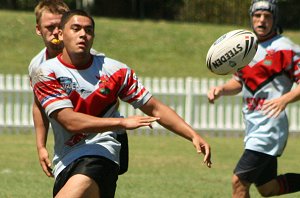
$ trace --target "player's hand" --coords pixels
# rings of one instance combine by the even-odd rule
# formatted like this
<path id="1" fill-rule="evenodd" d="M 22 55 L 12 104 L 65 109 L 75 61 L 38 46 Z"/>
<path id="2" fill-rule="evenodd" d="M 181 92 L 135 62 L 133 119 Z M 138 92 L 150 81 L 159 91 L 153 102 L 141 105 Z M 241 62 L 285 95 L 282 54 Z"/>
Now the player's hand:
<path id="1" fill-rule="evenodd" d="M 47 150 L 44 146 L 43 148 L 39 148 L 38 151 L 39 161 L 42 168 L 45 174 L 49 177 L 53 177 L 51 166 L 51 161 L 49 159 L 49 155 Z"/>
<path id="2" fill-rule="evenodd" d="M 210 88 L 210 89 L 207 94 L 208 99 L 209 103 L 214 104 L 214 101 L 219 98 L 222 94 L 223 88 L 220 86 L 216 86 L 218 87 L 214 87 Z"/>
<path id="3" fill-rule="evenodd" d="M 201 153 L 205 156 L 204 157 L 203 163 L 206 164 L 207 167 L 211 168 L 212 163 L 211 160 L 211 149 L 209 144 L 198 135 L 196 136 L 192 139 L 193 145 L 194 145 L 196 149 L 199 154 Z"/>
<path id="4" fill-rule="evenodd" d="M 273 100 L 268 100 L 264 102 L 262 107 L 261 110 L 262 110 L 264 115 L 268 116 L 269 118 L 271 117 L 275 118 L 278 117 L 281 112 L 285 109 L 287 105 L 286 100 L 284 100 L 281 96 L 280 98 L 272 99 Z"/>
<path id="5" fill-rule="evenodd" d="M 130 130 L 142 127 L 147 126 L 151 128 L 152 128 L 152 126 L 151 124 L 159 119 L 158 117 L 144 116 L 130 116 L 132 117 L 124 118 L 122 121 L 121 125 L 126 129 Z"/>

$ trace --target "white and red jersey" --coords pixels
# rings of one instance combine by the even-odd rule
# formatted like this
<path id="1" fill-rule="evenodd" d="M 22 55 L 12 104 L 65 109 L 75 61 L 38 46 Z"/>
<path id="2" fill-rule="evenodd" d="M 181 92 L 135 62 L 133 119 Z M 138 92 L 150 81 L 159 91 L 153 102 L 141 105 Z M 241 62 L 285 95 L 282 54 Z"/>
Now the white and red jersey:
<path id="1" fill-rule="evenodd" d="M 275 156 L 280 156 L 282 153 L 286 144 L 288 135 L 288 121 L 285 110 L 276 118 L 270 118 L 264 115 L 261 108 L 265 100 L 269 100 L 278 98 L 291 90 L 294 82 L 299 83 L 300 75 L 300 48 L 285 37 L 278 35 L 265 42 L 259 43 L 257 52 L 250 64 L 235 74 L 236 79 L 242 82 L 243 86 L 242 92 L 243 98 L 243 112 L 246 129 L 246 135 L 244 140 L 245 144 L 245 149 L 253 150 Z"/>
<path id="2" fill-rule="evenodd" d="M 48 59 L 47 54 L 47 48 L 43 48 L 31 61 L 28 68 L 29 76 L 31 79 L 32 72 L 36 70 L 42 63 Z"/>
<path id="3" fill-rule="evenodd" d="M 114 139 L 117 131 L 112 131 L 96 134 L 82 133 L 84 134 L 73 134 L 68 132 L 58 123 L 50 117 L 51 113 L 56 110 L 69 107 L 74 109 L 74 111 L 83 113 L 99 117 L 120 117 L 117 107 L 117 102 L 118 98 L 126 102 L 131 104 L 134 108 L 138 108 L 145 104 L 152 96 L 143 86 L 138 80 L 133 70 L 132 70 L 124 64 L 101 55 L 94 55 L 92 61 L 83 69 L 78 70 L 72 65 L 65 63 L 61 58 L 61 54 L 55 58 L 44 62 L 32 75 L 32 83 L 35 94 L 40 102 L 46 113 L 50 118 L 54 133 L 55 143 L 54 157 L 53 161 L 54 167 L 54 175 L 57 176 L 60 171 L 73 161 L 78 158 L 85 155 L 98 155 L 103 156 L 119 164 L 119 155 L 120 143 Z"/>

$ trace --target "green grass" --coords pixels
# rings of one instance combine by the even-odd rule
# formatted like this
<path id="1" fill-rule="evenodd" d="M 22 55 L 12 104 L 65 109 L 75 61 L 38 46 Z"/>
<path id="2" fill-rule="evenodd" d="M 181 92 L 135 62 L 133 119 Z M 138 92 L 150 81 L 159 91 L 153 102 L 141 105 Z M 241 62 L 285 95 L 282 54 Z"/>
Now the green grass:
<path id="1" fill-rule="evenodd" d="M 209 169 L 202 164 L 202 157 L 195 153 L 195 151 L 191 143 L 177 136 L 162 135 L 158 136 L 152 135 L 148 136 L 133 134 L 129 134 L 130 152 L 130 164 L 129 171 L 124 175 L 119 177 L 116 198 L 180 198 L 178 197 L 193 198 L 197 197 L 208 198 L 231 197 L 231 179 L 232 171 L 243 149 L 242 138 L 216 137 L 205 136 L 212 146 L 213 156 L 213 168 Z M 0 198 L 16 198 L 51 197 L 53 179 L 47 178 L 42 171 L 38 162 L 35 146 L 34 134 L 30 133 L 26 134 L 1 134 L 0 155 Z M 300 154 L 298 147 L 299 138 L 294 137 L 289 140 L 285 153 L 279 160 L 279 173 L 291 172 L 295 172 L 299 171 L 299 164 L 298 157 Z M 300 197 L 300 192 L 282 197 L 293 198 Z M 253 186 L 251 192 L 252 197 L 260 197 Z M 51 134 L 48 142 L 51 151 L 53 143 Z"/>
<path id="2" fill-rule="evenodd" d="M 239 28 L 249 28 L 247 27 L 227 26 L 198 23 L 183 23 L 160 21 L 152 21 L 146 20 L 142 21 L 130 20 L 100 18 L 96 16 L 96 36 L 94 44 L 94 48 L 110 57 L 121 61 L 127 64 L 135 70 L 139 76 L 178 77 L 184 77 L 188 76 L 197 77 L 217 77 L 208 71 L 205 65 L 205 59 L 207 51 L 211 44 L 221 35 L 231 30 Z M 42 39 L 35 34 L 35 21 L 33 12 L 22 12 L 0 11 L 0 16 L 3 20 L 0 24 L 0 33 L 1 43 L 0 47 L 1 73 L 16 73 L 27 74 L 27 68 L 31 58 L 39 52 L 43 46 Z M 286 31 L 287 35 L 296 42 L 300 43 L 299 31 Z"/>

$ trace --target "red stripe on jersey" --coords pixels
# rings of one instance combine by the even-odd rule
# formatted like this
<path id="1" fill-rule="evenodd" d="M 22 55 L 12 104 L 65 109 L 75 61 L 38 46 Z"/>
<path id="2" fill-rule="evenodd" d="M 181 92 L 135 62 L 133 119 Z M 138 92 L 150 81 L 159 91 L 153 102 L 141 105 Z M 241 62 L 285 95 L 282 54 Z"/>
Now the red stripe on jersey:
<path id="1" fill-rule="evenodd" d="M 139 93 L 132 98 L 127 101 L 129 103 L 133 102 L 139 98 L 139 97 L 143 95 L 143 94 L 146 90 L 144 87 Z"/>
<path id="2" fill-rule="evenodd" d="M 255 92 L 266 84 L 272 80 L 278 75 L 282 74 L 282 72 L 286 72 L 286 70 L 292 63 L 289 61 L 293 60 L 294 52 L 289 50 L 281 50 L 283 51 L 279 51 L 272 53 L 266 55 L 265 59 L 255 64 L 254 66 L 250 67 L 249 65 L 243 68 L 239 73 L 239 77 L 240 77 L 244 80 L 245 84 L 250 91 Z M 291 75 L 290 73 L 287 74 Z"/>
<path id="3" fill-rule="evenodd" d="M 122 91 L 120 94 L 120 98 L 125 98 L 129 96 L 132 96 L 129 102 L 129 103 L 133 101 L 137 98 L 142 95 L 145 90 L 145 88 L 139 87 L 138 82 L 136 78 L 135 74 L 133 70 L 131 70 L 130 76 L 127 81 L 127 85 Z M 140 88 L 141 90 L 138 94 L 137 92 Z"/>
<path id="4" fill-rule="evenodd" d="M 54 73 L 50 73 L 46 78 L 35 84 L 33 89 L 35 94 L 43 107 L 44 108 L 45 108 L 50 104 L 57 101 L 62 100 L 64 100 L 68 98 L 66 92 L 65 94 L 64 90 L 57 80 Z"/>

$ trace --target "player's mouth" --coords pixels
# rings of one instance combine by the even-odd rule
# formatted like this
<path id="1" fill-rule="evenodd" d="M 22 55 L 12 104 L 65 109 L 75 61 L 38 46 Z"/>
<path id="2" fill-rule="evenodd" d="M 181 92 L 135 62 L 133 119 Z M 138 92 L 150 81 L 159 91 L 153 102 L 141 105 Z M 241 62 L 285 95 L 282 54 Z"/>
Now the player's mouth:
<path id="1" fill-rule="evenodd" d="M 262 25 L 260 25 L 255 28 L 258 29 L 265 30 L 266 28 L 266 26 Z"/>
<path id="2" fill-rule="evenodd" d="M 55 45 L 59 45 L 62 41 L 55 38 L 51 40 L 51 43 Z"/>
<path id="3" fill-rule="evenodd" d="M 77 43 L 77 46 L 82 47 L 83 47 L 83 48 L 87 46 L 86 42 L 82 41 L 82 42 Z"/>

